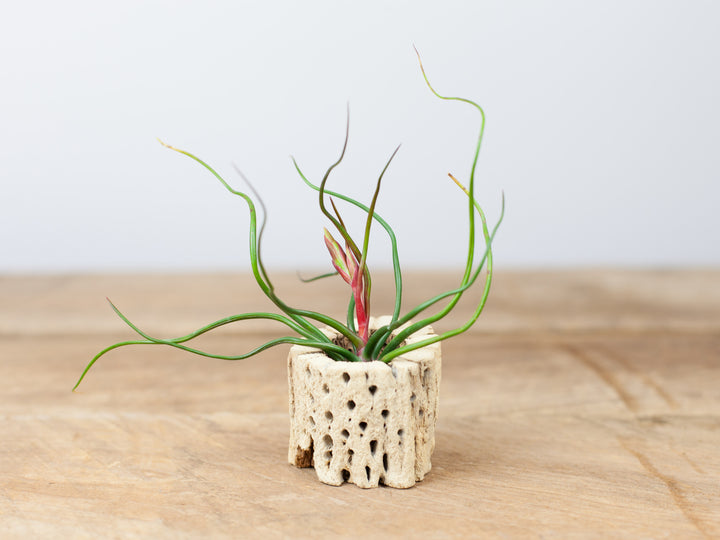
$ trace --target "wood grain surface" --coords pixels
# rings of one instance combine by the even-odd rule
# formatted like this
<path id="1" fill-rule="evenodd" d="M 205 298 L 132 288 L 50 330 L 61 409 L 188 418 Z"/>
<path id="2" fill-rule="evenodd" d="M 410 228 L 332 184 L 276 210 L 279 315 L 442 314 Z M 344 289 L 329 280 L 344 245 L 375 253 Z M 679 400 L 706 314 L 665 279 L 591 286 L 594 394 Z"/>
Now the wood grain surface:
<path id="1" fill-rule="evenodd" d="M 209 321 L 238 312 L 267 309 L 267 304 L 248 275 L 3 276 L 0 286 L 0 538 L 700 538 L 720 538 L 720 271 L 597 271 L 499 272 L 486 312 L 472 331 L 443 344 L 443 380 L 433 468 L 425 480 L 409 490 L 320 485 L 311 469 L 297 469 L 287 464 L 288 416 L 285 347 L 267 351 L 253 359 L 234 363 L 202 358 L 156 345 L 115 350 L 96 365 L 76 394 L 70 391 L 87 361 L 104 346 L 132 335 L 104 303 L 107 295 L 140 327 L 164 337 L 184 334 Z M 277 289 L 289 302 L 343 316 L 348 291 L 337 280 L 303 285 L 290 275 L 277 276 Z M 253 322 L 222 330 L 201 342 L 204 348 L 227 353 L 243 351 L 286 332 L 266 322 Z M 454 286 L 459 276 L 447 273 L 408 273 L 405 306 Z M 374 312 L 392 309 L 392 282 L 386 274 L 374 280 Z M 462 303 L 453 317 L 434 326 L 442 332 L 470 314 L 471 303 Z"/>

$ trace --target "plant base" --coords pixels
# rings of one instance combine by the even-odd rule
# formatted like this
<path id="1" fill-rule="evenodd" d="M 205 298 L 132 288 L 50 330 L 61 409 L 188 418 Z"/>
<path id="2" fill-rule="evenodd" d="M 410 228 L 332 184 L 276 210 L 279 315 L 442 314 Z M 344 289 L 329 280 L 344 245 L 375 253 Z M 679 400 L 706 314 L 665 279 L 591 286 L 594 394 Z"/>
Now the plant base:
<path id="1" fill-rule="evenodd" d="M 431 468 L 430 458 L 435 446 L 434 431 L 438 409 L 438 394 L 441 372 L 440 344 L 436 343 L 396 358 L 389 365 L 382 362 L 336 362 L 314 348 L 292 346 L 288 359 L 291 427 L 288 458 L 290 463 L 298 467 L 314 467 L 320 481 L 333 486 L 348 482 L 364 488 L 375 487 L 381 484 L 398 488 L 408 488 L 424 478 Z M 408 337 L 407 343 L 413 343 L 434 335 L 429 326 Z M 389 318 L 379 318 L 371 328 L 375 328 L 389 322 Z"/>

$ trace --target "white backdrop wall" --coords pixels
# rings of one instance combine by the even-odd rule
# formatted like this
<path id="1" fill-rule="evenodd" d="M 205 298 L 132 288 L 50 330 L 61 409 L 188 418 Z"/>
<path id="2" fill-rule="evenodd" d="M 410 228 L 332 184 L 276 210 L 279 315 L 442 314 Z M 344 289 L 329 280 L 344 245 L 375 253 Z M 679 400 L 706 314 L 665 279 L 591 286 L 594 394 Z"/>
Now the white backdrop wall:
<path id="1" fill-rule="evenodd" d="M 379 2 L 185 2 L 179 1 L 71 2 L 15 2 L 0 17 L 0 272 L 246 269 L 247 208 L 193 161 L 159 146 L 155 137 L 199 155 L 239 188 L 242 184 L 230 165 L 236 162 L 262 193 L 270 213 L 263 254 L 272 269 L 315 269 L 328 267 L 315 195 L 300 182 L 288 157 L 292 154 L 311 179 L 319 180 L 341 150 L 347 102 L 351 110 L 351 136 L 346 161 L 337 168 L 328 185 L 369 201 L 377 175 L 397 143 L 403 144 L 385 179 L 377 210 L 397 229 L 404 268 L 461 266 L 467 238 L 465 197 L 447 178 L 448 171 L 467 181 L 480 116 L 467 105 L 436 100 L 423 84 L 412 45 L 418 46 L 431 79 L 439 92 L 476 99 L 487 111 L 487 127 L 477 174 L 478 195 L 491 220 L 497 219 L 502 189 L 507 197 L 507 217 L 495 243 L 498 267 L 617 266 L 662 267 L 720 265 L 720 129 L 720 3 L 711 1 Z M 376 267 L 389 267 L 388 243 L 376 228 L 369 261 Z M 358 237 L 361 217 L 346 210 Z"/>

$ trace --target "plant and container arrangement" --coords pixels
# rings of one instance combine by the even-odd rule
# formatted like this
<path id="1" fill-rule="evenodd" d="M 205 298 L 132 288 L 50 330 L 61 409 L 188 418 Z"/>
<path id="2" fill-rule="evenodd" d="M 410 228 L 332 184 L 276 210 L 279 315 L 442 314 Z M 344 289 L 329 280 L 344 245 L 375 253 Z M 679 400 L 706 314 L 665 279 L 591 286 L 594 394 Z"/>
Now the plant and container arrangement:
<path id="1" fill-rule="evenodd" d="M 258 228 L 256 205 L 249 195 L 230 186 L 210 165 L 188 152 L 162 144 L 193 159 L 210 172 L 229 192 L 242 198 L 248 206 L 250 219 L 249 247 L 252 272 L 259 287 L 280 313 L 254 312 L 225 317 L 184 336 L 170 339 L 154 338 L 136 326 L 111 302 L 112 309 L 140 338 L 116 343 L 100 351 L 86 366 L 73 390 L 77 388 L 96 361 L 113 349 L 129 345 L 162 344 L 204 356 L 226 360 L 242 360 L 279 344 L 290 344 L 288 367 L 290 422 L 289 463 L 299 467 L 314 467 L 321 482 L 337 486 L 347 481 L 361 487 L 388 486 L 407 489 L 425 477 L 431 466 L 441 373 L 441 341 L 463 333 L 475 323 L 487 302 L 493 275 L 492 243 L 504 214 L 504 199 L 498 222 L 490 230 L 483 211 L 474 196 L 476 166 L 485 127 L 485 115 L 481 107 L 469 99 L 439 95 L 430 84 L 421 63 L 421 72 L 432 93 L 440 99 L 464 102 L 479 111 L 481 120 L 467 187 L 448 175 L 466 195 L 468 212 L 468 244 L 465 270 L 457 287 L 429 299 L 409 311 L 401 314 L 402 280 L 396 238 L 391 226 L 374 211 L 384 173 L 399 149 L 395 149 L 378 178 L 369 206 L 326 186 L 332 170 L 342 162 L 348 144 L 349 120 L 341 154 L 317 185 L 311 182 L 292 159 L 300 178 L 318 194 L 319 209 L 335 230 L 338 239 L 325 228 L 323 238 L 331 257 L 333 272 L 314 279 L 338 275 L 350 285 L 351 293 L 344 323 L 332 316 L 287 305 L 278 297 L 262 259 L 261 247 L 266 215 L 261 201 L 263 220 Z M 288 327 L 296 335 L 273 339 L 251 351 L 232 356 L 209 353 L 189 346 L 191 340 L 216 328 L 249 319 L 266 319 Z M 391 244 L 396 299 L 393 314 L 375 318 L 370 316 L 371 276 L 367 263 L 370 230 L 373 220 L 385 229 Z M 482 275 L 482 295 L 472 314 L 463 325 L 436 335 L 431 325 L 446 316 Z M 339 199 L 367 213 L 362 243 L 356 242 L 347 230 L 336 203 Z M 481 255 L 476 254 L 476 225 L 479 220 L 484 249 Z M 259 199 L 251 185 L 249 190 Z"/>

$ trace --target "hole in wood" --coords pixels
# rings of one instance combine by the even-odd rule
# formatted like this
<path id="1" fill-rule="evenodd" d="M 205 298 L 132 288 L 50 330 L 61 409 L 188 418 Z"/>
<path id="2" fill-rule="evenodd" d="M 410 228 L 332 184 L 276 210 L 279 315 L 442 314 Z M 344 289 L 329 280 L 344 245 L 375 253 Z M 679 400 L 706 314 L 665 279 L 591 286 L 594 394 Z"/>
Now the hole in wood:
<path id="1" fill-rule="evenodd" d="M 331 436 L 326 434 L 323 438 L 323 442 L 327 449 L 331 449 L 333 445 L 333 441 L 331 437 Z"/>

